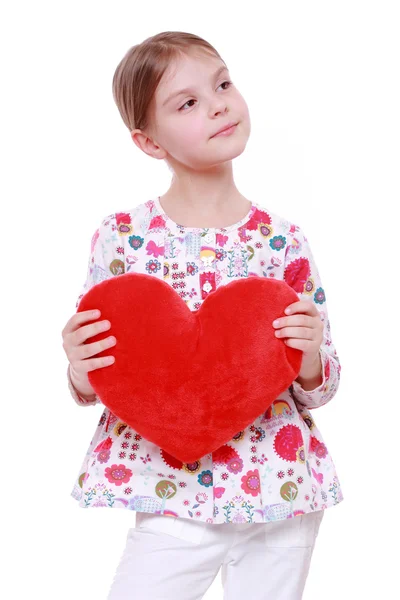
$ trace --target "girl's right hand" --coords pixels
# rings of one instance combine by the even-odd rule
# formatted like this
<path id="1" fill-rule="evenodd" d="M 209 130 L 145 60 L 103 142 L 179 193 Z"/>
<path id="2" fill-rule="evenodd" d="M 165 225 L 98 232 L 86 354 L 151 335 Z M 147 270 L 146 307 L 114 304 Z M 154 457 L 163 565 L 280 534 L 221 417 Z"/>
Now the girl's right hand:
<path id="1" fill-rule="evenodd" d="M 102 315 L 95 315 L 93 310 L 77 312 L 69 319 L 62 332 L 63 342 L 63 347 L 70 364 L 71 376 L 79 386 L 79 390 L 84 394 L 93 394 L 95 393 L 88 379 L 88 372 L 100 368 L 111 365 L 115 362 L 114 356 L 109 356 L 94 358 L 94 356 L 102 351 L 115 345 L 116 341 L 115 337 L 111 337 L 105 338 L 93 343 L 87 344 L 83 343 L 89 338 L 109 329 L 112 326 L 108 320 L 98 321 L 85 326 L 86 321 L 92 321 Z"/>

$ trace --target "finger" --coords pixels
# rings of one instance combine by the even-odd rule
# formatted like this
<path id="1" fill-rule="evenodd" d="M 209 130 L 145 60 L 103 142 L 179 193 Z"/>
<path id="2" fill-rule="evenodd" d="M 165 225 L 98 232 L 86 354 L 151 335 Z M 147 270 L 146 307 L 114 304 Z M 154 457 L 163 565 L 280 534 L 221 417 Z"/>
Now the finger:
<path id="1" fill-rule="evenodd" d="M 301 300 L 303 301 L 296 302 L 288 306 L 285 310 L 285 314 L 292 314 L 301 312 L 306 314 L 315 315 L 318 310 L 314 302 L 310 300 Z"/>
<path id="2" fill-rule="evenodd" d="M 77 347 L 75 353 L 75 359 L 84 361 L 105 350 L 116 345 L 116 339 L 113 335 L 108 337 L 92 343 L 87 344 L 83 344 Z"/>
<path id="3" fill-rule="evenodd" d="M 114 364 L 116 358 L 110 355 L 102 357 L 95 358 L 91 358 L 83 360 L 73 366 L 76 373 L 81 374 L 86 374 L 91 371 Z"/>
<path id="4" fill-rule="evenodd" d="M 284 341 L 287 346 L 301 350 L 304 352 L 308 352 L 312 350 L 314 344 L 312 341 L 304 339 L 298 339 L 288 338 L 290 339 L 285 339 Z"/>
<path id="5" fill-rule="evenodd" d="M 287 317 L 283 317 L 278 319 L 272 323 L 275 328 L 281 328 L 287 326 L 300 326 L 313 328 L 317 327 L 315 317 L 309 316 L 310 315 L 298 314 L 300 315 L 295 315 Z"/>
<path id="6" fill-rule="evenodd" d="M 74 314 L 67 322 L 62 332 L 63 337 L 64 336 L 74 331 L 82 325 L 83 323 L 97 319 L 101 316 L 101 313 L 95 309 L 93 310 L 83 311 Z"/>
<path id="7" fill-rule="evenodd" d="M 307 327 L 285 327 L 285 328 L 275 331 L 275 336 L 279 338 L 295 338 L 300 339 L 315 340 L 315 330 Z"/>
<path id="8" fill-rule="evenodd" d="M 110 329 L 111 325 L 110 321 L 106 320 L 100 320 L 102 321 L 97 321 L 88 325 L 84 325 L 80 326 L 77 330 L 71 333 L 71 339 L 73 340 L 73 344 L 77 346 L 84 343 L 88 338 L 93 337 L 98 334 L 106 331 Z"/>

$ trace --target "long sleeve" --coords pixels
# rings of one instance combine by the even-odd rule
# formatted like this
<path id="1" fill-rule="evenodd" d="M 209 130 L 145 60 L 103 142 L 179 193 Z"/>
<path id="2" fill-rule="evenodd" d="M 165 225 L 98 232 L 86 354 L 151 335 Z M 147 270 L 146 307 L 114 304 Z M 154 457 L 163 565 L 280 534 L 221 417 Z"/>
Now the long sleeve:
<path id="1" fill-rule="evenodd" d="M 87 291 L 96 284 L 102 281 L 120 273 L 124 267 L 124 261 L 119 259 L 119 250 L 115 215 L 106 216 L 94 233 L 91 240 L 91 245 L 86 278 L 76 302 L 76 309 L 78 308 L 80 300 Z M 71 395 L 79 406 L 92 406 L 100 402 L 100 398 L 96 395 L 93 401 L 88 401 L 79 395 L 71 380 L 70 373 L 70 365 L 68 362 L 67 375 L 68 387 Z"/>
<path id="2" fill-rule="evenodd" d="M 315 303 L 324 324 L 323 339 L 319 350 L 322 364 L 321 375 L 323 379 L 321 385 L 312 390 L 304 390 L 298 381 L 293 381 L 291 390 L 294 400 L 308 409 L 315 409 L 328 403 L 334 397 L 339 385 L 341 367 L 337 353 L 332 340 L 325 293 L 316 263 L 306 236 L 300 227 L 292 225 L 289 236 L 285 257 L 284 279 L 296 292 L 300 300 L 311 300 Z"/>

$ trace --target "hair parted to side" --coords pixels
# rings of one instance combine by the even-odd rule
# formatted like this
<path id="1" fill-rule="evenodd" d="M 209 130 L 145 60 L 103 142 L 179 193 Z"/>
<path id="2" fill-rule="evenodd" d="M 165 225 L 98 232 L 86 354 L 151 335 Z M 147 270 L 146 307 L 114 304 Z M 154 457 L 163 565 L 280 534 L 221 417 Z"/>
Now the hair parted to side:
<path id="1" fill-rule="evenodd" d="M 113 76 L 112 87 L 113 96 L 124 123 L 131 133 L 135 129 L 143 130 L 149 126 L 149 111 L 158 85 L 164 73 L 173 61 L 183 55 L 187 55 L 196 50 L 223 60 L 217 51 L 209 42 L 194 34 L 177 31 L 165 31 L 157 34 L 130 48 L 118 65 Z"/>

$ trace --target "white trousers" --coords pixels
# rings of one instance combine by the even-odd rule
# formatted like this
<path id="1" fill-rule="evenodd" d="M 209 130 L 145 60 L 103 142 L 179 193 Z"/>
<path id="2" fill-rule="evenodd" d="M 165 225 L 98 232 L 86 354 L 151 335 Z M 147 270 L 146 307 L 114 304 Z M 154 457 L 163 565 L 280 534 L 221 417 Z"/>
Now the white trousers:
<path id="1" fill-rule="evenodd" d="M 128 530 L 126 545 L 117 568 L 107 600 L 201 600 L 217 576 L 220 568 L 225 600 L 301 600 L 309 571 L 312 553 L 325 510 L 321 510 L 287 519 L 265 523 L 223 524 L 213 524 L 146 513 L 136 513 L 136 527 Z"/>

